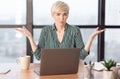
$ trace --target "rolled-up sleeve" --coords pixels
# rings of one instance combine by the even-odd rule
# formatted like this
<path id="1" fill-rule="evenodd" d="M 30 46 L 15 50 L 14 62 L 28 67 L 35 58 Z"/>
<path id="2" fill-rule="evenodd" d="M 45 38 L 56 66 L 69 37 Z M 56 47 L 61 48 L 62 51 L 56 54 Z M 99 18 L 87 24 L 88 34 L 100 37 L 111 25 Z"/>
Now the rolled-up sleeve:
<path id="1" fill-rule="evenodd" d="M 76 27 L 76 31 L 75 34 L 76 32 L 75 37 L 75 46 L 76 48 L 80 48 L 80 59 L 84 60 L 85 58 L 88 54 L 85 50 L 84 47 L 85 47 L 83 41 L 81 33 L 78 27 Z"/>
<path id="2" fill-rule="evenodd" d="M 43 28 L 40 35 L 39 42 L 38 41 L 37 49 L 33 52 L 31 53 L 37 58 L 35 59 L 40 60 L 40 53 L 42 48 L 43 50 L 45 43 L 45 32 L 44 28 Z"/>

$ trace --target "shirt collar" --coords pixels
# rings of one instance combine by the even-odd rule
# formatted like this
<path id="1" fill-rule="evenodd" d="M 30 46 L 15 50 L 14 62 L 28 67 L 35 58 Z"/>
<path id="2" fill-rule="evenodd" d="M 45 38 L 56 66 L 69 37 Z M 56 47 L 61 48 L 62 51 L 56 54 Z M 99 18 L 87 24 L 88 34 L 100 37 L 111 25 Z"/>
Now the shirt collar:
<path id="1" fill-rule="evenodd" d="M 54 23 L 52 26 L 52 30 L 56 30 L 56 27 Z M 67 30 L 68 26 L 68 24 L 66 22 L 65 30 Z"/>

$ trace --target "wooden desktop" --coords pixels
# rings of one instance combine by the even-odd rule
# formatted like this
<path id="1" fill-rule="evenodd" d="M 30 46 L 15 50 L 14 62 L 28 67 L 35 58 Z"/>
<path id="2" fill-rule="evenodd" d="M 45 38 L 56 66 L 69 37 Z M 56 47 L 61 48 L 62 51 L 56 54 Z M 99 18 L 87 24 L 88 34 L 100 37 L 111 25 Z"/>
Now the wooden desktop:
<path id="1" fill-rule="evenodd" d="M 45 76 L 41 76 L 37 75 L 34 71 L 35 68 L 40 66 L 40 64 L 36 63 L 31 63 L 30 68 L 29 70 L 22 70 L 19 68 L 21 67 L 16 64 L 7 64 L 10 66 L 11 70 L 11 71 L 6 74 L 0 74 L 0 79 L 84 79 L 83 76 L 83 65 L 81 62 L 79 65 L 79 69 L 77 74 L 73 74 L 61 75 L 55 75 Z M 94 71 L 94 79 L 103 79 L 102 76 L 102 71 Z M 5 65 L 7 65 L 6 63 Z"/>

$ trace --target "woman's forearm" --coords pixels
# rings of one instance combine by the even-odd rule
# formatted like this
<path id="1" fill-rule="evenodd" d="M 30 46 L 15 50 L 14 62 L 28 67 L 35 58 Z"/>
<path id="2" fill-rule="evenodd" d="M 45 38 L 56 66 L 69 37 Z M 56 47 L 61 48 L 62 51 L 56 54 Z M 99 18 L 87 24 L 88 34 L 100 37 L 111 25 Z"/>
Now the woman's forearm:
<path id="1" fill-rule="evenodd" d="M 37 46 L 32 36 L 31 36 L 29 37 L 28 38 L 30 42 L 31 46 L 33 53 L 37 48 Z"/>
<path id="2" fill-rule="evenodd" d="M 90 50 L 90 48 L 92 44 L 92 42 L 94 38 L 95 37 L 91 35 L 88 40 L 86 44 L 84 50 L 85 48 L 86 52 L 89 52 Z"/>
<path id="3" fill-rule="evenodd" d="M 105 31 L 105 29 L 99 30 L 99 27 L 97 27 L 95 31 L 95 32 L 92 33 L 89 38 L 87 43 L 86 44 L 84 50 L 85 48 L 86 52 L 89 52 L 90 50 L 91 45 L 96 35 L 97 35 Z"/>
<path id="4" fill-rule="evenodd" d="M 15 28 L 15 30 L 21 33 L 27 37 L 29 39 L 33 53 L 37 48 L 37 46 L 33 38 L 31 33 L 29 31 L 24 25 L 23 27 L 19 29 L 20 28 Z"/>

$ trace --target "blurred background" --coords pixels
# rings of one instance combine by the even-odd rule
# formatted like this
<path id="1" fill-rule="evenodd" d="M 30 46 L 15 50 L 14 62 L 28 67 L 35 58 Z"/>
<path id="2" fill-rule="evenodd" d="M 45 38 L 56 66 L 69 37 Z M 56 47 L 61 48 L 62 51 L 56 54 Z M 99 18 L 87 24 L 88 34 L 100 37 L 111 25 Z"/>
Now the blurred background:
<path id="1" fill-rule="evenodd" d="M 20 56 L 26 55 L 31 55 L 32 59 L 31 58 L 31 62 L 39 62 L 31 53 L 31 48 L 28 39 L 20 33 L 16 32 L 14 28 L 20 28 L 24 25 L 26 26 L 33 35 L 35 42 L 38 43 L 39 38 L 41 31 L 42 28 L 49 25 L 52 25 L 54 22 L 51 17 L 50 10 L 53 3 L 57 1 L 58 0 L 0 0 L 0 63 L 8 63 L 6 62 L 14 63 L 16 62 L 16 58 Z M 91 47 L 90 54 L 86 57 L 85 61 L 100 61 L 106 59 L 113 59 L 117 61 L 118 62 L 120 62 L 120 14 L 120 0 L 60 0 L 65 2 L 69 5 L 70 9 L 70 12 L 69 17 L 67 23 L 79 27 L 82 34 L 83 40 L 86 45 L 86 43 L 90 35 L 95 29 L 96 27 L 105 28 L 107 28 L 105 32 L 97 36 L 94 40 Z"/>

